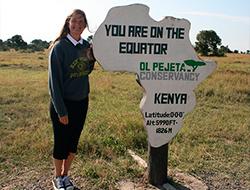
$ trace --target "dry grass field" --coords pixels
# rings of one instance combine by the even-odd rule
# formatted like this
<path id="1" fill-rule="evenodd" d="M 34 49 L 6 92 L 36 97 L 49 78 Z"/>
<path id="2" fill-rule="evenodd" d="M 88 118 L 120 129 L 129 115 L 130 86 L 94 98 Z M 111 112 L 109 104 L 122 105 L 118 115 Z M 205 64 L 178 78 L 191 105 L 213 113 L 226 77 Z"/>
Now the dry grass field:
<path id="1" fill-rule="evenodd" d="M 197 101 L 195 109 L 185 117 L 183 128 L 171 142 L 169 148 L 169 169 L 176 170 L 192 175 L 200 179 L 211 189 L 215 190 L 238 189 L 250 189 L 250 55 L 229 54 L 225 57 L 203 57 L 203 59 L 211 59 L 217 62 L 217 70 L 195 89 Z M 31 53 L 9 52 L 0 52 L 0 189 L 8 190 L 35 189 L 52 189 L 51 181 L 53 174 L 52 155 L 53 136 L 48 112 L 49 98 L 47 84 L 47 68 L 48 52 Z M 147 161 L 147 137 L 139 107 L 142 96 L 142 91 L 135 81 L 135 75 L 127 73 L 111 73 L 102 70 L 97 64 L 90 77 L 91 84 L 90 103 L 87 121 L 80 140 L 78 155 L 72 169 L 71 174 L 79 189 L 94 190 L 116 189 L 116 183 L 121 180 L 128 179 L 142 184 L 146 171 L 138 166 L 136 162 L 129 156 L 127 150 L 131 149 Z"/>

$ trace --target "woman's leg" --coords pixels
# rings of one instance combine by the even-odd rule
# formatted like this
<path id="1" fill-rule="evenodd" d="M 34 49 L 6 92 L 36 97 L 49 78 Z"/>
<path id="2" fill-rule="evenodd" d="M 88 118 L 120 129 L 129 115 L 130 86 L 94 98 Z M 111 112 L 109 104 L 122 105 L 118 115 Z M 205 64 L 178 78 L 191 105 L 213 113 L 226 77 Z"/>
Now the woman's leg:
<path id="1" fill-rule="evenodd" d="M 63 169 L 63 160 L 59 160 L 54 158 L 55 173 L 56 178 L 57 177 L 61 176 Z"/>
<path id="2" fill-rule="evenodd" d="M 67 176 L 68 174 L 68 172 L 75 157 L 75 153 L 69 153 L 68 158 L 67 159 L 63 161 L 63 168 L 61 172 L 62 177 L 63 176 Z"/>
<path id="3" fill-rule="evenodd" d="M 63 164 L 68 155 L 67 139 L 68 131 L 68 126 L 66 125 L 61 124 L 59 120 L 58 115 L 55 110 L 53 105 L 51 101 L 50 108 L 50 114 L 53 128 L 54 136 L 54 141 L 53 156 L 53 160 L 55 169 L 55 173 L 56 177 L 58 177 L 62 174 L 64 166 Z"/>
<path id="4" fill-rule="evenodd" d="M 84 99 L 85 100 L 74 102 L 66 102 L 67 107 L 69 116 L 69 131 L 67 132 L 68 136 L 68 140 L 69 154 L 66 160 L 64 161 L 63 166 L 63 172 L 62 174 L 67 176 L 70 169 L 72 163 L 75 157 L 77 150 L 77 148 L 81 133 L 82 132 L 86 117 L 88 108 L 88 97 Z"/>

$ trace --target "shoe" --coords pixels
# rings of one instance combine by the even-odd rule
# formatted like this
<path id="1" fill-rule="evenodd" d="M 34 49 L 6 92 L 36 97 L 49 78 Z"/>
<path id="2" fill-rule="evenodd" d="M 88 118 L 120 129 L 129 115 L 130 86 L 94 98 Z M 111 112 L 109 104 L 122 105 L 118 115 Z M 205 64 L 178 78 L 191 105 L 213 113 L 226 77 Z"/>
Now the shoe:
<path id="1" fill-rule="evenodd" d="M 71 182 L 69 177 L 68 176 L 64 176 L 63 179 L 62 178 L 64 184 L 65 190 L 74 190 L 74 186 L 72 182 Z"/>
<path id="2" fill-rule="evenodd" d="M 53 185 L 54 189 L 55 190 L 65 190 L 63 181 L 61 176 L 59 177 L 57 177 L 52 180 Z"/>

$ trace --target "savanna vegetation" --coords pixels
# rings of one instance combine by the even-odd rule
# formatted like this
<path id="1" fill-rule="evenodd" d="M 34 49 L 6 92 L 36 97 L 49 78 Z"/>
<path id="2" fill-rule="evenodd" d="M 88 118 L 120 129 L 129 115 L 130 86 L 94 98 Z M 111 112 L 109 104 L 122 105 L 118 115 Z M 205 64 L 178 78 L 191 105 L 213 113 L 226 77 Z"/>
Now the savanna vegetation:
<path id="1" fill-rule="evenodd" d="M 197 102 L 195 109 L 185 117 L 184 126 L 169 145 L 169 169 L 178 170 L 200 178 L 210 189 L 250 189 L 250 71 L 250 55 L 229 54 L 225 57 L 208 57 L 218 63 L 216 71 L 200 84 L 195 91 Z M 53 134 L 48 112 L 49 98 L 47 87 L 47 52 L 21 53 L 14 51 L 0 52 L 0 189 L 51 189 L 51 179 L 53 174 L 52 157 Z M 142 97 L 142 90 L 135 81 L 135 75 L 128 73 L 111 73 L 102 70 L 100 66 L 96 65 L 95 69 L 90 76 L 91 85 L 90 102 L 88 116 L 84 130 L 81 136 L 77 158 L 73 166 L 71 174 L 80 189 L 116 189 L 116 182 L 126 179 L 143 183 L 146 171 L 138 166 L 136 162 L 129 156 L 127 150 L 131 149 L 147 161 L 147 136 L 143 126 L 143 119 L 139 109 L 139 104 Z"/>

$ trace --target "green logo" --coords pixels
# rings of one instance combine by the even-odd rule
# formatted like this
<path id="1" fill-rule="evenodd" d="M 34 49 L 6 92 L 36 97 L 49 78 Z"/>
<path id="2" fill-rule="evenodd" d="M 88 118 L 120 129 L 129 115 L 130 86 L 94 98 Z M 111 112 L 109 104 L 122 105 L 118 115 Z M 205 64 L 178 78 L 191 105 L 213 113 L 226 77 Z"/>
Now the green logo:
<path id="1" fill-rule="evenodd" d="M 85 75 L 88 75 L 89 71 L 88 66 L 88 60 L 86 58 L 82 57 L 81 57 L 77 59 L 73 61 L 73 62 L 70 66 L 70 78 L 77 78 L 81 77 Z"/>
<path id="2" fill-rule="evenodd" d="M 192 60 L 186 60 L 183 62 L 187 65 L 192 67 L 193 68 L 193 72 L 192 70 L 193 73 L 199 66 L 204 66 L 207 64 L 204 62 Z"/>

